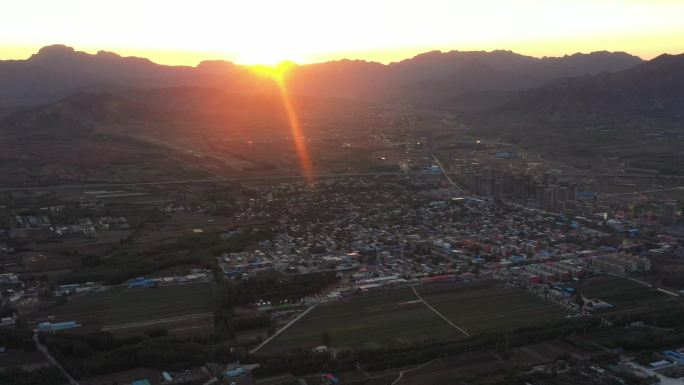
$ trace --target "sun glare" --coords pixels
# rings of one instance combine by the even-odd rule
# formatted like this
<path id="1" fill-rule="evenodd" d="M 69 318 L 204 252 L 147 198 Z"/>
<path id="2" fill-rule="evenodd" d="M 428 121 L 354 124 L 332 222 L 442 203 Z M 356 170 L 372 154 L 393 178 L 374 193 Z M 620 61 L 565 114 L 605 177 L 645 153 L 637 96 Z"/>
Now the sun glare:
<path id="1" fill-rule="evenodd" d="M 285 76 L 291 69 L 298 64 L 288 61 L 281 61 L 274 64 L 261 64 L 249 66 L 250 70 L 262 76 L 271 78 L 275 81 L 279 82 L 284 81 Z"/>
<path id="2" fill-rule="evenodd" d="M 292 97 L 288 90 L 286 79 L 287 73 L 297 64 L 287 61 L 283 61 L 276 65 L 259 65 L 251 66 L 250 69 L 257 74 L 270 78 L 275 82 L 278 88 L 282 104 L 287 117 L 290 133 L 293 140 L 299 161 L 300 169 L 308 184 L 313 182 L 313 170 L 311 160 L 304 135 L 295 106 L 292 101 Z"/>

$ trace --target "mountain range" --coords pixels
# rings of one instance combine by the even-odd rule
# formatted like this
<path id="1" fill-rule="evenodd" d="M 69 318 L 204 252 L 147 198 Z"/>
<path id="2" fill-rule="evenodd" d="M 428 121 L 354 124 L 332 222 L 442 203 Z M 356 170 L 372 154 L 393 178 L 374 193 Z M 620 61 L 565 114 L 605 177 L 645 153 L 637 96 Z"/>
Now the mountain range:
<path id="1" fill-rule="evenodd" d="M 476 124 L 493 126 L 513 122 L 512 126 L 542 125 L 546 122 L 566 122 L 603 119 L 612 121 L 639 118 L 662 118 L 678 121 L 684 111 L 684 55 L 662 55 L 649 61 L 621 52 L 597 52 L 556 57 L 535 58 L 506 51 L 432 51 L 398 62 L 387 64 L 355 60 L 344 60 L 292 66 L 285 76 L 288 91 L 301 106 L 300 112 L 343 116 L 362 104 L 412 106 L 457 114 Z M 284 119 L 277 84 L 249 67 L 223 61 L 205 61 L 194 67 L 160 65 L 144 58 L 126 57 L 104 51 L 88 55 L 65 45 L 47 46 L 26 60 L 0 61 L 0 108 L 21 106 L 23 111 L 11 115 L 4 123 L 13 126 L 83 126 L 94 122 L 119 123 L 134 120 L 167 120 L 171 117 L 186 121 L 245 123 L 262 120 L 266 126 L 270 115 L 277 121 Z"/>
<path id="2" fill-rule="evenodd" d="M 549 121 L 564 121 L 583 120 L 588 118 L 615 121 L 646 117 L 666 118 L 680 120 L 684 111 L 684 54 L 676 55 L 665 54 L 625 70 L 614 72 L 560 79 L 550 82 L 539 87 L 523 91 L 510 98 L 506 103 L 496 108 L 495 115 L 503 115 L 520 119 L 535 119 Z"/>
<path id="3" fill-rule="evenodd" d="M 642 63 L 640 58 L 624 53 L 597 52 L 552 58 L 536 58 L 507 51 L 454 51 L 446 52 L 432 51 L 398 62 L 387 64 L 354 60 L 344 60 L 293 66 L 286 77 L 290 93 L 312 97 L 333 97 L 372 101 L 444 102 L 469 93 L 517 91 L 539 86 L 553 79 L 624 70 Z M 159 65 L 147 59 L 134 57 L 123 57 L 111 52 L 100 51 L 96 54 L 88 54 L 63 45 L 46 46 L 28 59 L 0 61 L 0 107 L 40 105 L 56 101 L 78 91 L 114 91 L 132 88 L 153 88 L 185 86 L 216 87 L 226 92 L 248 94 L 273 92 L 272 86 L 248 67 L 224 61 L 205 61 L 195 67 Z"/>

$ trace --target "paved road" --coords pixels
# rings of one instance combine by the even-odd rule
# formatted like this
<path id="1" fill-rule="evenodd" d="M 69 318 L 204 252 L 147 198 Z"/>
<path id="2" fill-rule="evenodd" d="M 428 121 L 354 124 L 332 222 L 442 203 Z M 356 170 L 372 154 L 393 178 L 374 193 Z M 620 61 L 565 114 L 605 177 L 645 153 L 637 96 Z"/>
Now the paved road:
<path id="1" fill-rule="evenodd" d="M 78 381 L 75 380 L 50 353 L 46 346 L 43 345 L 38 338 L 38 333 L 34 333 L 33 340 L 35 341 L 37 349 L 46 356 L 49 362 L 50 362 L 61 371 L 68 380 L 71 385 L 79 385 Z"/>

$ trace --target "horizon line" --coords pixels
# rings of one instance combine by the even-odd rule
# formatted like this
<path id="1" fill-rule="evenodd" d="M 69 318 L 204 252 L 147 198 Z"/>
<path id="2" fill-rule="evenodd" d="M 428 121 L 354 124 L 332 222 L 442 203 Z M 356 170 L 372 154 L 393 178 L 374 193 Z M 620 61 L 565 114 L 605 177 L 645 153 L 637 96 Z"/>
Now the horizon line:
<path id="1" fill-rule="evenodd" d="M 612 50 L 608 49 L 584 51 L 578 51 L 561 55 L 538 55 L 521 53 L 511 49 L 500 48 L 494 49 L 469 49 L 465 50 L 453 49 L 429 49 L 422 51 L 417 50 L 412 54 L 406 55 L 399 59 L 383 61 L 366 58 L 362 58 L 357 55 L 344 56 L 342 52 L 339 57 L 315 61 L 301 61 L 286 59 L 273 63 L 249 63 L 230 60 L 226 55 L 220 55 L 224 58 L 216 57 L 216 53 L 202 51 L 198 52 L 179 50 L 139 50 L 141 51 L 183 55 L 191 55 L 196 56 L 205 54 L 207 58 L 197 60 L 195 64 L 171 63 L 155 60 L 154 55 L 143 56 L 136 54 L 118 53 L 127 50 L 123 49 L 85 49 L 62 43 L 55 43 L 42 46 L 28 54 L 21 57 L 0 57 L 0 61 L 26 61 L 46 48 L 55 47 L 61 47 L 71 50 L 75 53 L 81 53 L 93 56 L 100 54 L 113 54 L 123 58 L 133 58 L 144 59 L 158 65 L 198 68 L 202 63 L 215 62 L 223 62 L 245 67 L 260 66 L 275 66 L 285 63 L 293 63 L 298 66 L 302 66 L 345 61 L 360 61 L 368 63 L 376 63 L 386 66 L 413 59 L 419 56 L 437 52 L 441 54 L 477 52 L 485 53 L 506 52 L 522 56 L 538 59 L 567 57 L 577 55 L 587 55 L 597 53 L 622 53 L 638 58 L 643 61 L 651 60 L 623 50 Z M 664 55 L 677 55 L 669 52 L 662 52 L 652 58 Z M 0 46 L 0 56 L 2 51 L 2 46 Z"/>

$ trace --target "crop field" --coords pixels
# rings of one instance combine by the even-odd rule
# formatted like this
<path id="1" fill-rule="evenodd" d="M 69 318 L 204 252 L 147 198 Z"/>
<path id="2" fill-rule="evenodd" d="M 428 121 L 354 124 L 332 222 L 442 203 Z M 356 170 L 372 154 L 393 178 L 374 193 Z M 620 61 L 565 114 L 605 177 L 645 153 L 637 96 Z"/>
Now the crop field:
<path id="1" fill-rule="evenodd" d="M 562 319 L 568 312 L 561 306 L 538 297 L 519 288 L 508 286 L 500 286 L 500 283 L 491 281 L 467 285 L 443 285 L 417 288 L 423 299 L 454 323 L 472 334 L 494 331 L 510 330 L 523 327 L 540 325 Z"/>
<path id="2" fill-rule="evenodd" d="M 428 338 L 437 339 L 456 339 L 464 336 L 435 314 L 420 302 L 411 302 L 417 300 L 410 288 L 399 289 L 336 302 L 319 306 L 293 325 L 264 348 L 262 352 L 269 353 L 289 349 L 296 346 L 308 349 L 314 346 L 322 344 L 322 332 L 327 332 L 331 338 L 330 345 L 337 347 L 377 347 L 407 343 Z"/>
<path id="3" fill-rule="evenodd" d="M 600 278 L 591 280 L 583 284 L 578 290 L 586 297 L 599 299 L 611 304 L 615 307 L 608 311 L 612 313 L 618 313 L 642 311 L 672 306 L 682 306 L 682 303 L 677 300 L 677 298 L 625 278 L 619 278 L 612 277 L 608 278 Z"/>
<path id="4" fill-rule="evenodd" d="M 178 317 L 211 312 L 214 298 L 213 285 L 207 284 L 188 284 L 190 285 L 163 286 L 155 288 L 126 290 L 114 300 L 110 308 L 108 317 L 105 322 L 106 326 Z"/>
<path id="5" fill-rule="evenodd" d="M 330 336 L 330 346 L 352 348 L 394 346 L 428 339 L 439 340 L 465 339 L 465 335 L 439 316 L 418 299 L 410 287 L 335 302 L 319 306 L 265 346 L 262 352 L 268 354 L 297 347 L 308 348 L 322 344 L 322 335 L 324 331 Z M 474 285 L 444 284 L 417 287 L 418 291 L 424 300 L 458 326 L 473 334 L 496 330 L 503 330 L 539 324 L 560 319 L 567 313 L 562 307 L 516 288 L 499 288 L 496 283 L 488 282 Z"/>
<path id="6" fill-rule="evenodd" d="M 44 310 L 32 315 L 34 319 L 43 319 L 50 315 L 55 317 L 56 322 L 69 321 L 75 321 L 84 325 L 99 323 L 100 320 L 106 317 L 112 303 L 122 292 L 126 290 L 124 287 L 116 287 L 102 292 L 86 295 L 70 297 L 66 304 L 57 306 Z"/>
<path id="7" fill-rule="evenodd" d="M 143 323 L 139 326 L 150 330 L 158 323 L 162 325 L 164 320 L 183 319 L 187 325 L 189 316 L 203 315 L 202 319 L 213 310 L 214 288 L 212 284 L 204 283 L 173 286 L 163 286 L 155 288 L 141 289 L 128 289 L 124 287 L 117 287 L 98 293 L 70 298 L 66 304 L 54 307 L 33 316 L 35 318 L 42 318 L 54 314 L 56 321 L 75 321 L 82 324 L 86 327 L 98 327 L 102 325 L 109 327 L 130 324 L 130 327 L 136 327 L 135 323 Z"/>

